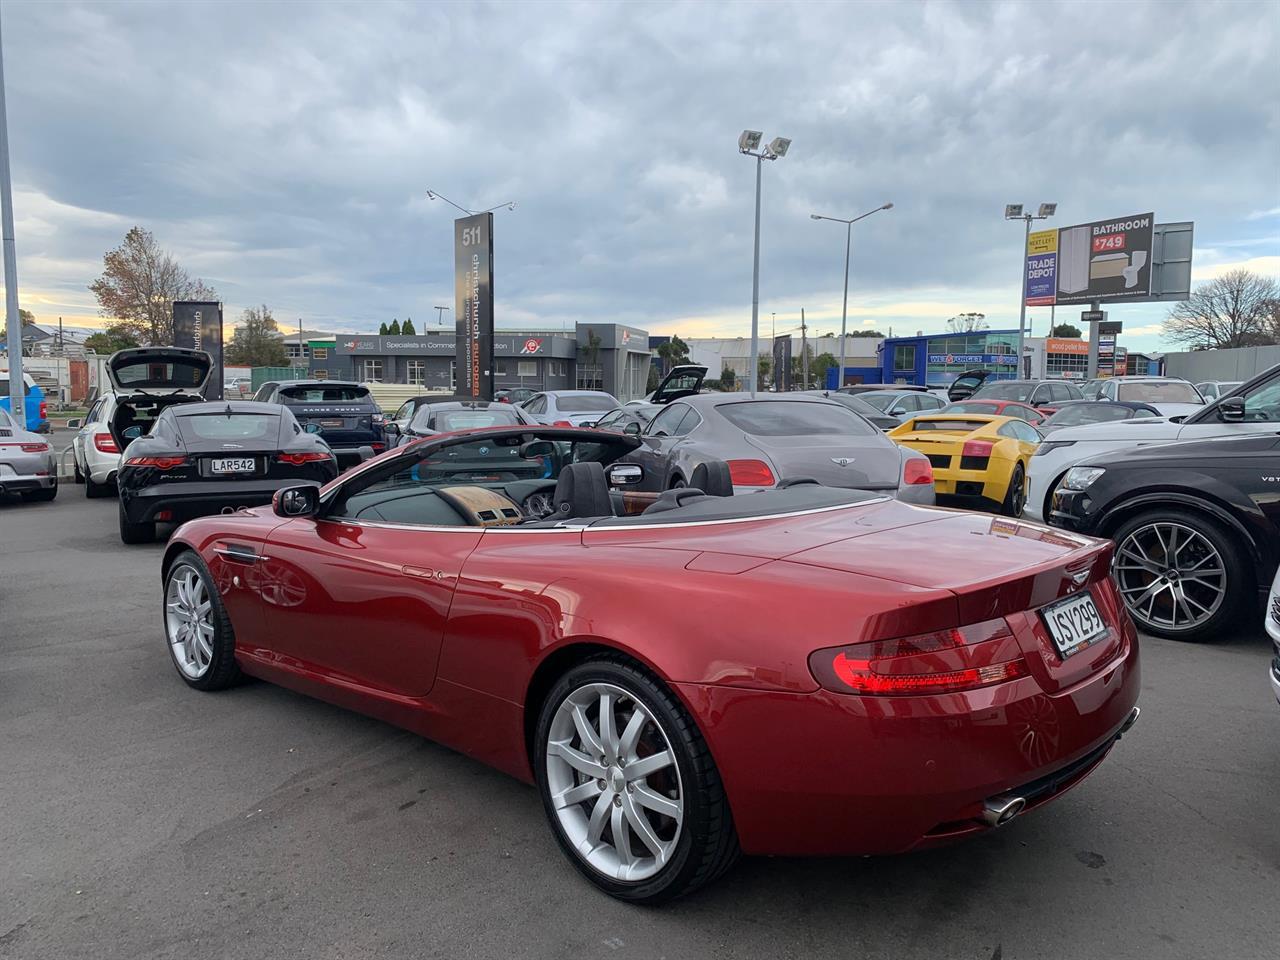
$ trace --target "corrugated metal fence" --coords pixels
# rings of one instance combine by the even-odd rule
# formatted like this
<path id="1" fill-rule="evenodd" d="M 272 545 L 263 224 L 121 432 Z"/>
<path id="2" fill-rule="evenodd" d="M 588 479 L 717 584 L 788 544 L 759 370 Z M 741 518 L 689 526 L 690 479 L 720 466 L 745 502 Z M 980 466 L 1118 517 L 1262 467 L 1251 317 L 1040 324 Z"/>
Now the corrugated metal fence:
<path id="1" fill-rule="evenodd" d="M 1215 381 L 1244 381 L 1280 363 L 1280 346 L 1260 347 L 1169 353 L 1164 357 L 1166 375 L 1184 378 L 1192 382 Z"/>

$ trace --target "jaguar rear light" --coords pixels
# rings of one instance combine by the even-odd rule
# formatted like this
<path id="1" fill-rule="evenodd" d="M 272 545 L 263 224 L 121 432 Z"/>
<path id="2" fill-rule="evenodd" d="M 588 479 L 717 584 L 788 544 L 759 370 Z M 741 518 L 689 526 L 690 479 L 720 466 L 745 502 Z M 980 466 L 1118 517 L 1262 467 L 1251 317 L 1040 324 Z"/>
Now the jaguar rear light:
<path id="1" fill-rule="evenodd" d="M 736 486 L 773 486 L 776 481 L 768 464 L 763 461 L 755 459 L 737 459 L 727 461 L 730 472 L 732 484 Z"/>
<path id="2" fill-rule="evenodd" d="M 955 692 L 980 688 L 1029 675 L 1027 664 L 1006 622 L 1001 618 L 981 623 L 903 638 L 857 644 L 815 651 L 809 658 L 811 671 L 821 686 L 832 692 L 873 696 L 905 696 Z"/>
<path id="3" fill-rule="evenodd" d="M 124 465 L 136 467 L 151 467 L 162 470 L 174 469 L 187 463 L 186 456 L 159 457 L 151 456 L 140 456 L 138 457 L 130 457 Z"/>
<path id="4" fill-rule="evenodd" d="M 903 484 L 908 485 L 919 485 L 934 484 L 932 465 L 928 459 L 921 459 L 914 458 L 905 460 L 903 470 Z"/>
<path id="5" fill-rule="evenodd" d="M 95 447 L 99 452 L 119 454 L 120 451 L 112 435 L 107 432 L 94 433 L 93 441 Z"/>
<path id="6" fill-rule="evenodd" d="M 331 454 L 319 451 L 311 451 L 313 452 L 291 453 L 282 453 L 277 456 L 277 460 L 282 463 L 300 466 L 311 462 L 326 461 L 330 459 Z"/>

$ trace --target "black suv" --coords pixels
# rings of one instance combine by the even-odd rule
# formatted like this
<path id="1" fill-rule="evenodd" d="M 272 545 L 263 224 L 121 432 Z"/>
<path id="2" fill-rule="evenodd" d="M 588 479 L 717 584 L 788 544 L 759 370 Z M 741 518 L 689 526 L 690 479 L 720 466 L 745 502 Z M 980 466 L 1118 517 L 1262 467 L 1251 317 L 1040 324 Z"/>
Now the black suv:
<path id="1" fill-rule="evenodd" d="M 367 388 L 360 383 L 329 380 L 296 380 L 264 383 L 253 397 L 254 401 L 284 404 L 307 432 L 320 435 L 337 456 L 340 464 L 358 463 L 362 460 L 361 447 L 371 447 L 375 453 L 381 453 L 386 447 L 383 413 Z"/>
<path id="2" fill-rule="evenodd" d="M 1280 432 L 1269 432 L 1132 448 L 1088 459 L 1068 470 L 1052 497 L 1049 523 L 1080 532 L 1113 539 L 1117 543 L 1113 572 L 1129 613 L 1146 632 L 1188 642 L 1215 639 L 1239 615 L 1256 610 L 1255 595 L 1268 589 L 1280 559 Z"/>

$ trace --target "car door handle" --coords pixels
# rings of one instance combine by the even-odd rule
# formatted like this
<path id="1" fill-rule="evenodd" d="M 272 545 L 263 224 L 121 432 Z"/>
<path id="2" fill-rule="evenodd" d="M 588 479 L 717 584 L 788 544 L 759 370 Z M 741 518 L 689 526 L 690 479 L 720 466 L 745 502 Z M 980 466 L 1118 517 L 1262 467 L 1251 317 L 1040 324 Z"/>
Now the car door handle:
<path id="1" fill-rule="evenodd" d="M 450 575 L 446 571 L 433 568 L 427 568 L 411 565 L 401 565 L 401 571 L 404 575 L 420 579 L 437 581 L 447 579 Z"/>
<path id="2" fill-rule="evenodd" d="M 215 547 L 215 552 L 226 561 L 247 565 L 253 565 L 267 559 L 265 555 L 259 553 L 252 548 L 246 545 L 227 542 Z"/>

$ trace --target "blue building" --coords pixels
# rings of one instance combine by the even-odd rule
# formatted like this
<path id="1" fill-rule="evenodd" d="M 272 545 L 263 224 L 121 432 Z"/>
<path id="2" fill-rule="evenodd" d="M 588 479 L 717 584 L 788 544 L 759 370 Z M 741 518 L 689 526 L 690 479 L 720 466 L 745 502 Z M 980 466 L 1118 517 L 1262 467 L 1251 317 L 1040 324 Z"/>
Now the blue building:
<path id="1" fill-rule="evenodd" d="M 993 371 L 998 379 L 1011 379 L 1017 376 L 1017 330 L 963 332 L 911 337 L 887 338 L 880 346 L 881 382 L 924 385 L 932 387 L 946 387 L 966 370 L 981 369 Z"/>

